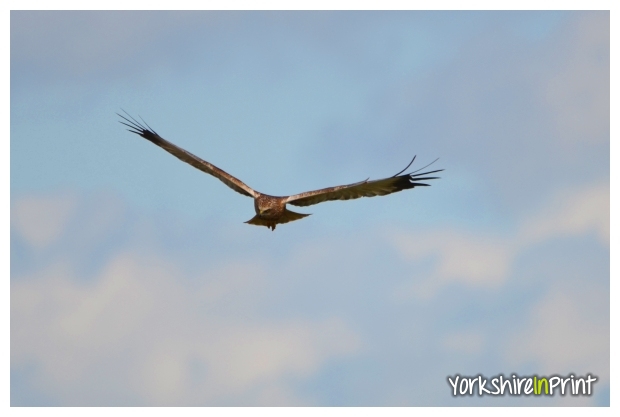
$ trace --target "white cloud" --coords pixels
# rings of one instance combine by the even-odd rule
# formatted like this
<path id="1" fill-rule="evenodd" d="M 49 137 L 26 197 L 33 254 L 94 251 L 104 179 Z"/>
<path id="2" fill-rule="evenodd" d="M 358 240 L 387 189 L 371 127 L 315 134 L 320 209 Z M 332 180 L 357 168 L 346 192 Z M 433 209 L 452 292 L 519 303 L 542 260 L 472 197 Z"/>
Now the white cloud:
<path id="1" fill-rule="evenodd" d="M 119 254 L 110 260 L 99 275 L 87 283 L 79 280 L 69 261 L 55 263 L 31 275 L 14 281 L 11 287 L 12 367 L 35 363 L 39 370 L 37 383 L 51 391 L 64 404 L 80 405 L 107 404 L 104 396 L 97 396 L 98 386 L 112 387 L 133 400 L 133 404 L 166 405 L 193 405 L 246 401 L 250 404 L 272 404 L 270 399 L 278 398 L 277 405 L 308 403 L 311 399 L 298 397 L 287 388 L 288 381 L 313 376 L 328 360 L 355 352 L 359 343 L 357 337 L 342 320 L 335 317 L 321 320 L 262 318 L 253 307 L 252 298 L 260 298 L 266 269 L 259 264 L 242 264 L 226 265 L 204 271 L 196 280 L 189 280 L 179 266 L 161 256 L 139 255 L 130 251 Z"/>
<path id="2" fill-rule="evenodd" d="M 76 198 L 66 195 L 59 195 L 57 196 L 30 196 L 19 198 L 13 205 L 11 211 L 11 223 L 14 228 L 27 243 L 38 249 L 45 248 L 57 240 L 61 235 L 76 207 Z"/>
<path id="3" fill-rule="evenodd" d="M 602 244 L 609 245 L 610 241 L 610 184 L 604 184 L 576 187 L 557 193 L 542 209 L 523 222 L 519 239 L 521 246 L 524 246 L 542 241 L 551 237 L 560 237 L 584 234 L 590 232 L 596 233 Z"/>
<path id="4" fill-rule="evenodd" d="M 420 297 L 428 297 L 434 295 L 439 288 L 452 283 L 460 283 L 471 286 L 496 287 L 507 279 L 510 273 L 515 259 L 522 250 L 550 239 L 595 233 L 603 245 L 609 246 L 610 226 L 610 190 L 607 182 L 560 191 L 553 196 L 540 208 L 522 219 L 516 233 L 505 236 L 478 234 L 456 230 L 444 230 L 436 232 L 419 233 L 414 236 L 403 233 L 395 233 L 389 237 L 400 253 L 407 259 L 414 261 L 429 259 L 434 260 L 432 271 L 429 276 L 410 284 L 408 288 L 400 288 L 399 297 L 415 296 Z"/>
<path id="5" fill-rule="evenodd" d="M 468 233 L 451 231 L 443 231 L 416 236 L 398 235 L 393 238 L 401 251 L 408 259 L 415 260 L 436 256 L 437 260 L 433 278 L 444 283 L 449 282 L 461 282 L 474 285 L 492 285 L 502 281 L 508 271 L 511 252 L 510 247 L 505 240 Z"/>

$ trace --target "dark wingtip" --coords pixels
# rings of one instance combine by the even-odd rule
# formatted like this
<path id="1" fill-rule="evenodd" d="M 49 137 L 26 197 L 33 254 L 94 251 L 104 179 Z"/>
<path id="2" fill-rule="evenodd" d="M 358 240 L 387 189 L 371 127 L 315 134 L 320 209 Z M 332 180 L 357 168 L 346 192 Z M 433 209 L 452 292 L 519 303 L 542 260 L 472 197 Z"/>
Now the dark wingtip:
<path id="1" fill-rule="evenodd" d="M 423 183 L 418 181 L 425 181 L 439 179 L 442 177 L 434 176 L 424 176 L 426 175 L 444 171 L 444 169 L 439 169 L 437 170 L 429 171 L 417 174 L 414 173 L 417 171 L 404 175 L 398 178 L 405 178 L 408 182 L 408 188 L 411 188 L 419 186 L 429 186 L 432 184 Z"/>
<path id="2" fill-rule="evenodd" d="M 398 172 L 399 173 L 393 175 L 392 178 L 396 177 L 408 169 L 412 164 L 414 162 L 417 155 L 414 155 L 414 156 L 407 166 L 402 170 Z"/>
<path id="3" fill-rule="evenodd" d="M 443 171 L 445 169 L 441 169 L 419 173 L 418 172 L 428 167 L 436 162 L 440 158 L 437 158 L 430 163 L 416 170 L 406 174 L 400 175 L 404 172 L 412 165 L 416 158 L 416 156 L 414 156 L 408 165 L 402 170 L 389 178 L 403 178 L 408 180 L 410 184 L 414 184 L 414 181 L 425 180 L 438 179 L 441 177 L 422 177 L 425 175 Z M 415 185 L 429 185 L 425 184 L 415 183 Z"/>
<path id="4" fill-rule="evenodd" d="M 413 172 L 406 175 L 413 179 L 417 180 L 422 179 L 421 177 L 425 175 L 431 174 L 444 171 L 444 169 L 439 169 L 437 170 L 429 171 L 417 174 L 413 174 L 415 173 Z M 435 179 L 440 177 L 435 177 L 431 179 Z"/>
<path id="5" fill-rule="evenodd" d="M 115 113 L 124 120 L 119 120 L 119 123 L 131 128 L 127 130 L 140 136 L 148 140 L 152 141 L 159 136 L 140 116 L 140 118 L 144 124 L 144 125 L 139 122 L 133 117 L 123 109 L 120 109 L 126 114 Z"/>
<path id="6" fill-rule="evenodd" d="M 420 168 L 408 174 L 410 175 L 420 171 L 428 167 L 433 164 L 440 159 L 438 158 L 435 159 L 435 160 L 428 164 L 423 167 Z M 440 171 L 442 170 L 439 170 L 436 172 Z M 422 175 L 424 174 L 420 174 L 418 175 Z"/>

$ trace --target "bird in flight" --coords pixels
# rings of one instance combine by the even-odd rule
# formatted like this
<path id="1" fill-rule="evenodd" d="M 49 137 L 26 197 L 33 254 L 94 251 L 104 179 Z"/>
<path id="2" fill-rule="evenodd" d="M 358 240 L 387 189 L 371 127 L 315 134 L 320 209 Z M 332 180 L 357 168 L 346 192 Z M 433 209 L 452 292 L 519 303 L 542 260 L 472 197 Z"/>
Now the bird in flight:
<path id="1" fill-rule="evenodd" d="M 296 206 L 307 206 L 333 200 L 346 200 L 367 197 L 381 196 L 420 186 L 430 185 L 420 182 L 440 178 L 428 175 L 443 171 L 443 169 L 417 173 L 429 165 L 407 174 L 403 174 L 415 160 L 415 156 L 405 169 L 390 177 L 372 181 L 366 180 L 351 184 L 332 187 L 281 197 L 264 194 L 253 189 L 243 182 L 212 164 L 173 144 L 164 139 L 143 121 L 144 125 L 125 112 L 127 117 L 117 113 L 124 121 L 118 121 L 128 127 L 127 130 L 144 138 L 165 150 L 179 159 L 208 174 L 212 175 L 237 192 L 254 199 L 254 206 L 256 215 L 245 223 L 253 225 L 262 226 L 275 230 L 277 224 L 282 224 L 301 219 L 310 215 L 291 211 L 286 208 L 287 203 Z"/>

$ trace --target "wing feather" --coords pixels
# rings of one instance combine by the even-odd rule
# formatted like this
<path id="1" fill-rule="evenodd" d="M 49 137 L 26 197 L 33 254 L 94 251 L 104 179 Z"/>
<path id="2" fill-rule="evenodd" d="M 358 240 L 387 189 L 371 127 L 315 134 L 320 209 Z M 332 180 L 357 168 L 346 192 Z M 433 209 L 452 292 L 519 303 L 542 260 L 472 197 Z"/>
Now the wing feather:
<path id="1" fill-rule="evenodd" d="M 121 121 L 119 122 L 129 127 L 128 131 L 139 135 L 165 150 L 179 159 L 202 171 L 215 177 L 232 189 L 246 196 L 253 197 L 257 195 L 256 191 L 238 179 L 210 163 L 177 146 L 161 137 L 151 128 L 144 121 L 145 127 L 128 114 L 130 119 L 117 113 L 125 122 Z"/>
<path id="2" fill-rule="evenodd" d="M 433 176 L 426 176 L 444 170 L 442 169 L 417 174 L 413 173 L 376 180 L 370 181 L 367 180 L 352 184 L 336 186 L 313 191 L 306 192 L 288 197 L 286 202 L 296 206 L 307 206 L 327 201 L 357 199 L 355 198 L 381 196 L 420 186 L 429 186 L 430 184 L 419 182 L 440 178 Z"/>

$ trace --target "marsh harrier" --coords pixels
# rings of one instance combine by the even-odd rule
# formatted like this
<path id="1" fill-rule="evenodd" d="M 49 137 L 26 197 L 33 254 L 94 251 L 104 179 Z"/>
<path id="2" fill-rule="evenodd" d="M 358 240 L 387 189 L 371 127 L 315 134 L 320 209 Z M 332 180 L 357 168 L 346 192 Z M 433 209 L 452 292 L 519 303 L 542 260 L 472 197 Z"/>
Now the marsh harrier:
<path id="1" fill-rule="evenodd" d="M 307 206 L 333 200 L 346 200 L 364 197 L 382 196 L 419 186 L 429 186 L 421 181 L 440 178 L 427 175 L 442 171 L 442 169 L 418 173 L 422 168 L 407 174 L 400 175 L 415 161 L 415 156 L 406 168 L 391 177 L 372 181 L 366 180 L 351 184 L 336 186 L 289 196 L 278 197 L 260 193 L 233 176 L 210 163 L 171 143 L 164 139 L 159 135 L 143 121 L 143 125 L 128 114 L 128 118 L 117 113 L 124 121 L 119 122 L 130 128 L 127 130 L 144 138 L 165 150 L 179 159 L 208 174 L 212 175 L 237 192 L 254 199 L 254 204 L 256 215 L 246 223 L 259 226 L 265 226 L 274 230 L 277 224 L 282 224 L 301 219 L 309 215 L 291 211 L 286 208 L 286 204 L 291 204 L 297 206 Z"/>

